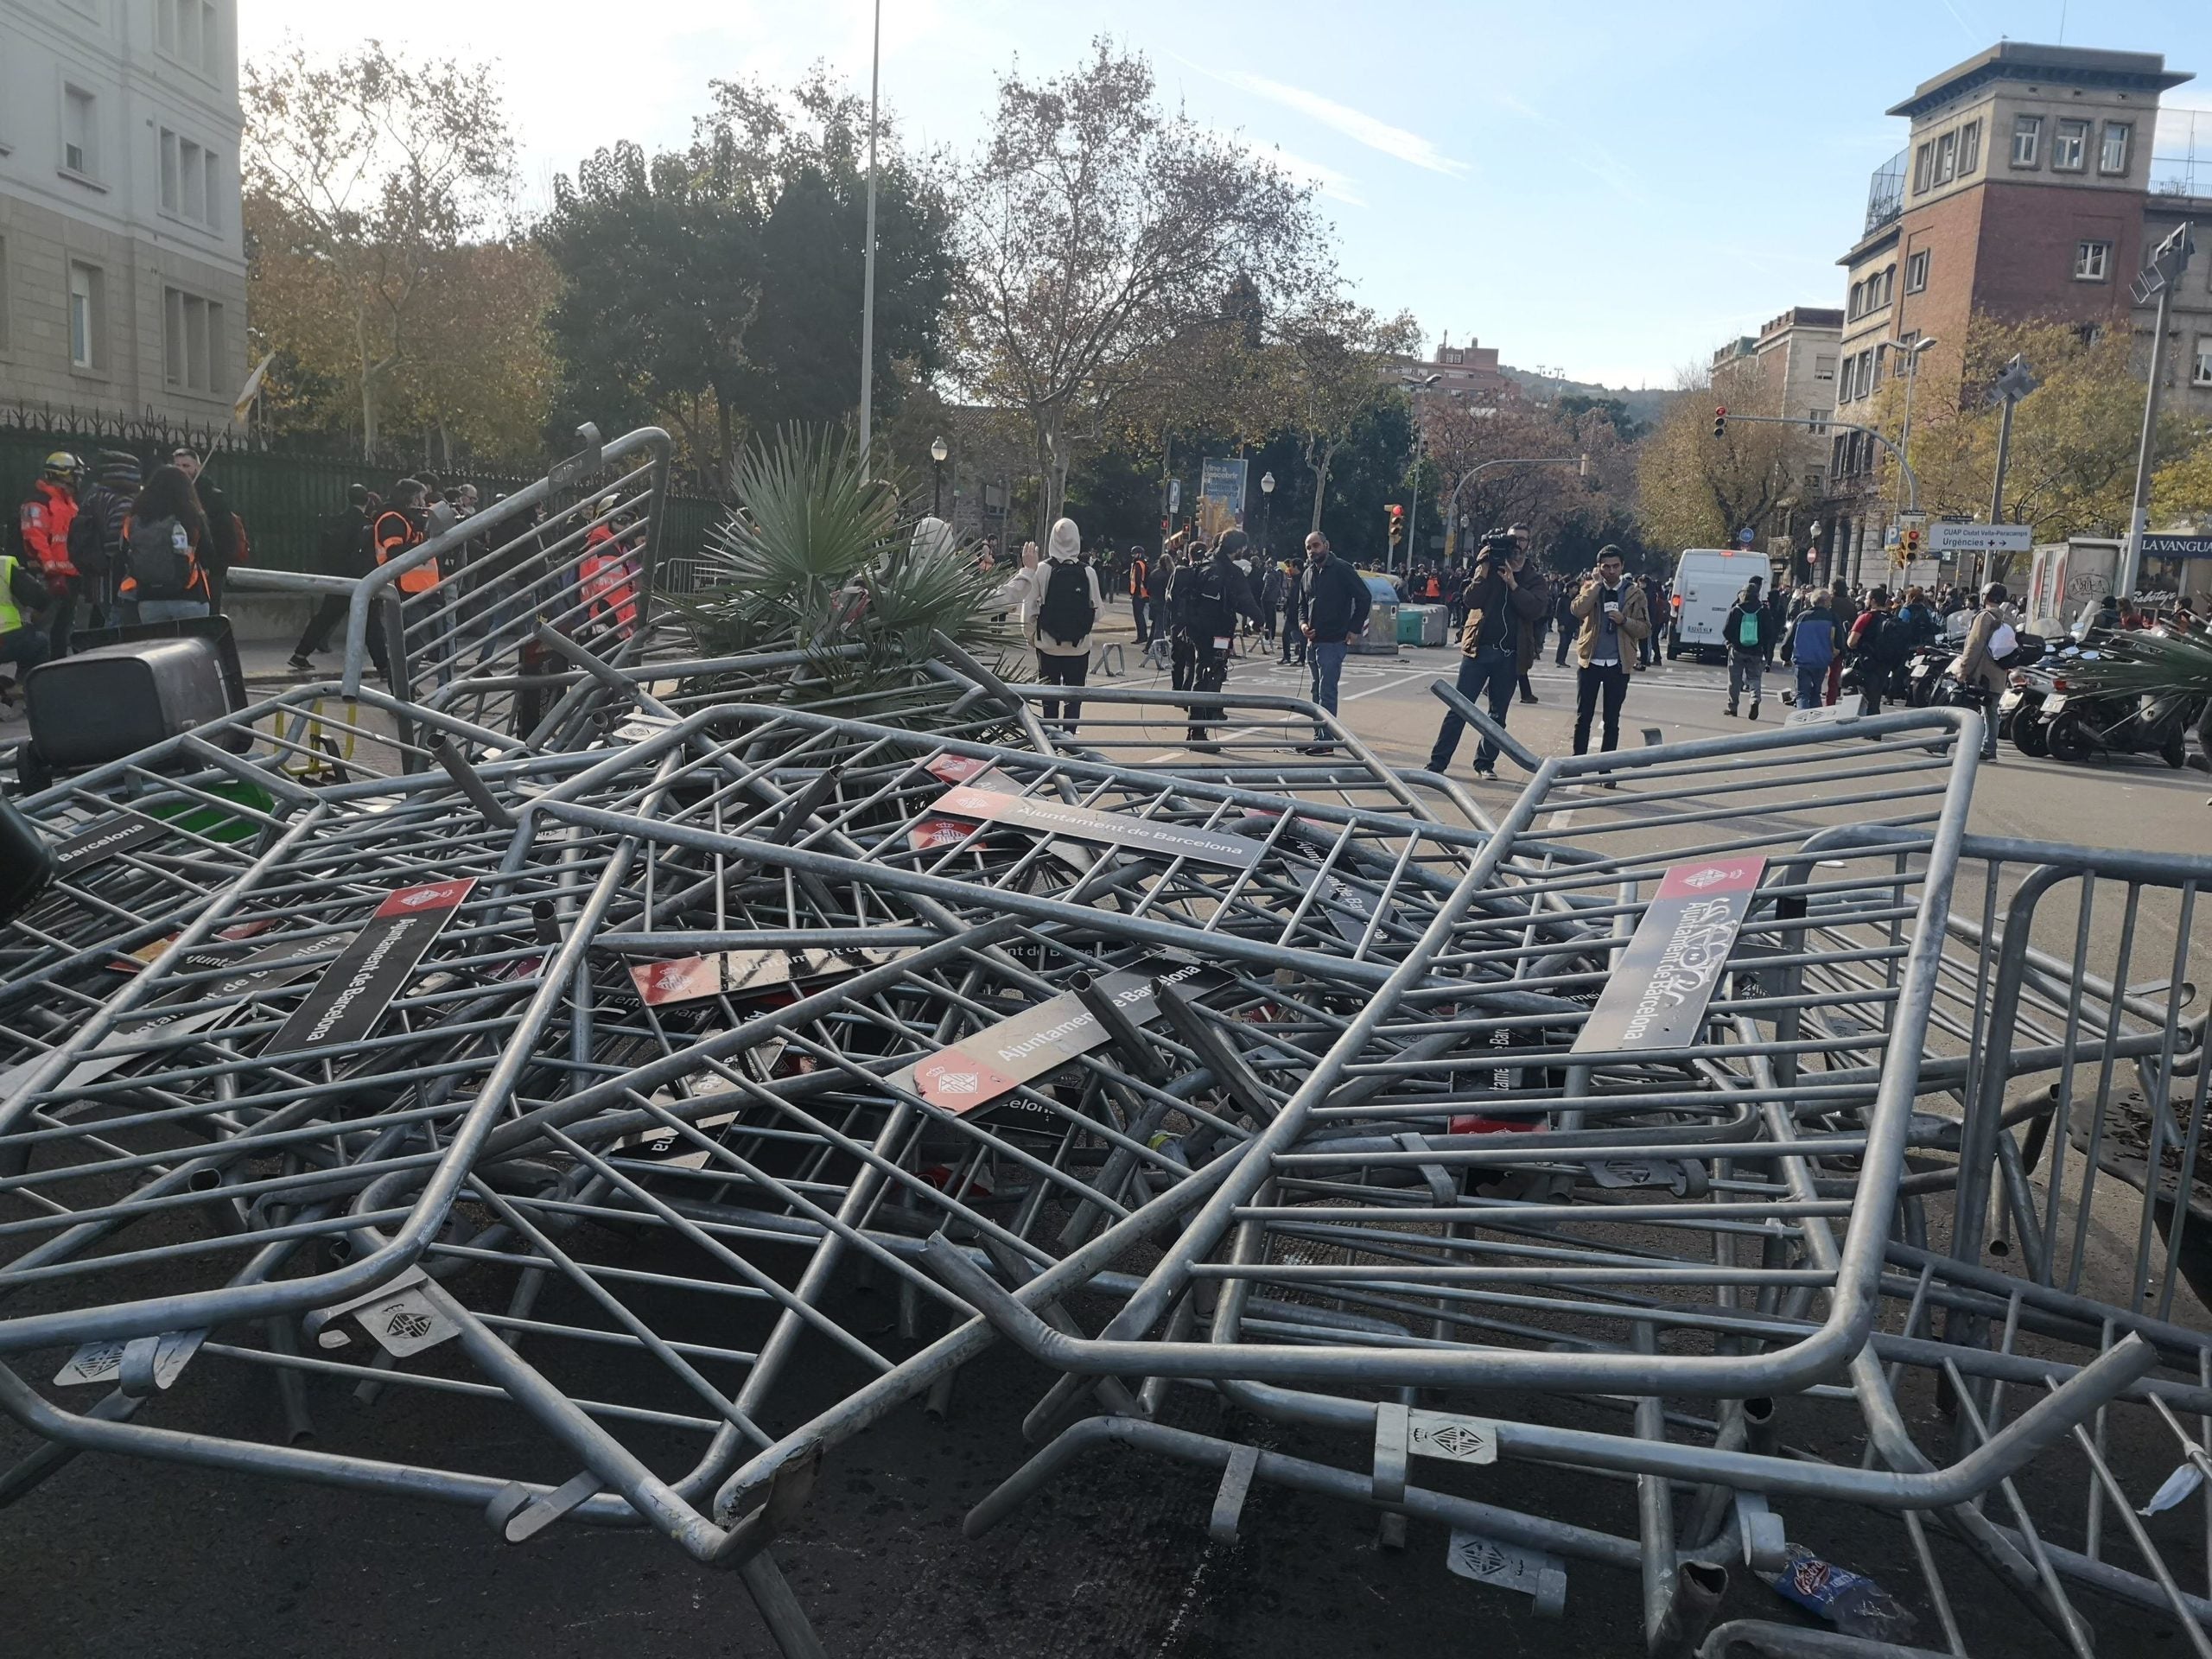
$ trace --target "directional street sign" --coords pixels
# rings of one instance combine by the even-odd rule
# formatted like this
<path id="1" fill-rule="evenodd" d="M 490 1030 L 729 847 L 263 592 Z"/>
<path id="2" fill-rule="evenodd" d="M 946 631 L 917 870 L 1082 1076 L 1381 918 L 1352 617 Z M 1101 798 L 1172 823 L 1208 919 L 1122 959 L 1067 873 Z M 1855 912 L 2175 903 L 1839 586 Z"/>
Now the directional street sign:
<path id="1" fill-rule="evenodd" d="M 1926 545 L 1936 553 L 2024 553 L 2032 550 L 2033 527 L 2023 524 L 1991 524 L 1939 523 L 1929 527 Z"/>

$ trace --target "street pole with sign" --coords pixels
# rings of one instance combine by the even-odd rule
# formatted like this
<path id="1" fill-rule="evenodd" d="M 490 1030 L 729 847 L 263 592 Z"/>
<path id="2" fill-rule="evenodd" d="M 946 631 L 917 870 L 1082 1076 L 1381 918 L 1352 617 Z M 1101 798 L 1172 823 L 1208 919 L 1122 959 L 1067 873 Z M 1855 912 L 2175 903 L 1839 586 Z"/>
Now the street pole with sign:
<path id="1" fill-rule="evenodd" d="M 2041 385 L 2021 355 L 2014 355 L 1994 383 L 1990 396 L 2001 404 L 2000 423 L 1989 520 L 1993 526 L 2002 524 L 2004 487 L 2014 413 L 2018 404 Z M 1977 562 L 1977 587 L 1988 569 L 1986 555 Z"/>
<path id="2" fill-rule="evenodd" d="M 2123 606 L 2132 601 L 2138 584 L 2163 379 L 2160 371 L 2174 292 L 2194 251 L 2190 223 L 2183 222 L 2158 247 L 2133 288 L 2136 304 L 2145 304 L 2154 294 L 2158 301 L 2142 429 L 2129 524 L 2116 590 Z"/>

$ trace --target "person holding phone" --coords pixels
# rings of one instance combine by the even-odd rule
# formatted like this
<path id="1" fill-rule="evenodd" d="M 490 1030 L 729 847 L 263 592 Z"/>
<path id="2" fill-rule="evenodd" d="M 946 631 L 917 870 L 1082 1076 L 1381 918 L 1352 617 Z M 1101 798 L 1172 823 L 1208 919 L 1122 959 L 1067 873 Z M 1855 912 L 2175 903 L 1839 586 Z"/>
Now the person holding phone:
<path id="1" fill-rule="evenodd" d="M 1636 648 L 1652 633 L 1648 601 L 1640 585 L 1626 578 L 1620 549 L 1610 544 L 1600 549 L 1597 565 L 1585 580 L 1569 609 L 1580 624 L 1576 642 L 1578 673 L 1577 709 L 1573 752 L 1578 755 L 1587 753 L 1592 721 L 1602 711 L 1602 753 L 1618 749 L 1620 718 L 1630 674 L 1642 666 Z"/>

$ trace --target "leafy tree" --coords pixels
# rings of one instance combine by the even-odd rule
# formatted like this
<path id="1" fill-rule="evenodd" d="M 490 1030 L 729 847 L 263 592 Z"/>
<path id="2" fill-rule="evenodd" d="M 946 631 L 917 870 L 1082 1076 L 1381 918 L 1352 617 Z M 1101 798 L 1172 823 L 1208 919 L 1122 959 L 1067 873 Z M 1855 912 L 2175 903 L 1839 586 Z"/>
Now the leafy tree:
<path id="1" fill-rule="evenodd" d="M 746 430 L 767 431 L 792 422 L 832 422 L 850 413 L 858 384 L 865 207 L 865 103 L 833 87 L 819 71 L 785 95 L 749 82 L 716 83 L 716 109 L 700 121 L 688 148 L 649 157 L 636 144 L 620 143 L 587 159 L 574 179 L 561 178 L 543 235 L 565 283 L 549 322 L 563 367 L 562 428 L 585 416 L 663 420 L 675 427 L 698 469 L 726 480 Z M 950 208 L 931 175 L 900 150 L 894 125 L 879 124 L 876 383 L 893 408 L 902 388 L 937 368 L 942 305 L 950 284 Z"/>
<path id="2" fill-rule="evenodd" d="M 1245 148 L 1184 115 L 1161 112 L 1149 61 L 1099 37 L 1090 60 L 1060 78 L 1032 81 L 1015 69 L 1001 80 L 992 131 L 959 176 L 954 372 L 977 399 L 1020 412 L 1029 426 L 1034 469 L 1043 486 L 1036 508 L 1039 536 L 1058 511 L 1077 452 L 1106 438 L 1122 406 L 1158 374 L 1164 353 L 1197 326 L 1223 318 L 1223 298 L 1242 277 L 1262 308 L 1314 279 L 1320 238 L 1307 189 Z"/>
<path id="3" fill-rule="evenodd" d="M 1303 463 L 1313 475 L 1312 526 L 1320 528 L 1332 469 L 1339 450 L 1354 433 L 1368 428 L 1376 411 L 1386 403 L 1405 397 L 1390 374 L 1394 357 L 1416 350 L 1420 329 L 1409 313 L 1386 320 L 1335 295 L 1322 297 L 1283 325 L 1277 354 L 1284 423 L 1301 436 Z"/>
<path id="4" fill-rule="evenodd" d="M 464 245 L 480 237 L 512 197 L 514 148 L 493 83 L 442 60 L 424 64 L 401 60 L 373 39 L 333 61 L 311 61 L 296 44 L 246 66 L 243 104 L 251 113 L 243 146 L 248 228 L 260 276 L 256 304 L 281 294 L 256 321 L 265 338 L 346 387 L 358 402 L 362 454 L 372 457 L 379 440 L 382 408 L 396 376 L 414 355 L 414 334 L 442 266 Z"/>
<path id="5" fill-rule="evenodd" d="M 1670 551 L 1689 546 L 1730 546 L 1740 528 L 1758 528 L 1792 489 L 1793 429 L 1786 427 L 1731 421 L 1718 439 L 1711 432 L 1713 405 L 1707 387 L 1688 386 L 1668 404 L 1637 451 L 1635 486 L 1637 514 L 1649 544 Z M 1780 414 L 1777 401 L 1745 403 L 1738 397 L 1738 413 Z"/>

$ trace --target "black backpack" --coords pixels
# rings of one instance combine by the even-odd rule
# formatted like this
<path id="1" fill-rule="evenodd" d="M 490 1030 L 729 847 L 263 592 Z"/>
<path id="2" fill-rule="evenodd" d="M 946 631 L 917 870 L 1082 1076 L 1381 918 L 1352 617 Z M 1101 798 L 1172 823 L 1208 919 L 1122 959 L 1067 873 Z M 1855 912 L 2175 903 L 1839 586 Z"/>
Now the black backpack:
<path id="1" fill-rule="evenodd" d="M 139 601 L 181 600 L 190 596 L 197 563 L 189 544 L 185 526 L 173 515 L 149 520 L 131 522 L 124 547 L 127 573 L 134 586 L 134 597 Z"/>
<path id="2" fill-rule="evenodd" d="M 1913 643 L 1911 625 L 1897 615 L 1878 615 L 1873 624 L 1873 638 L 1866 643 L 1867 652 L 1877 664 L 1891 669 L 1902 664 L 1910 652 Z"/>
<path id="3" fill-rule="evenodd" d="M 1046 591 L 1037 615 L 1039 636 L 1071 646 L 1086 638 L 1096 622 L 1096 611 L 1090 596 L 1090 576 L 1084 568 L 1075 562 L 1052 561 L 1046 565 Z"/>

